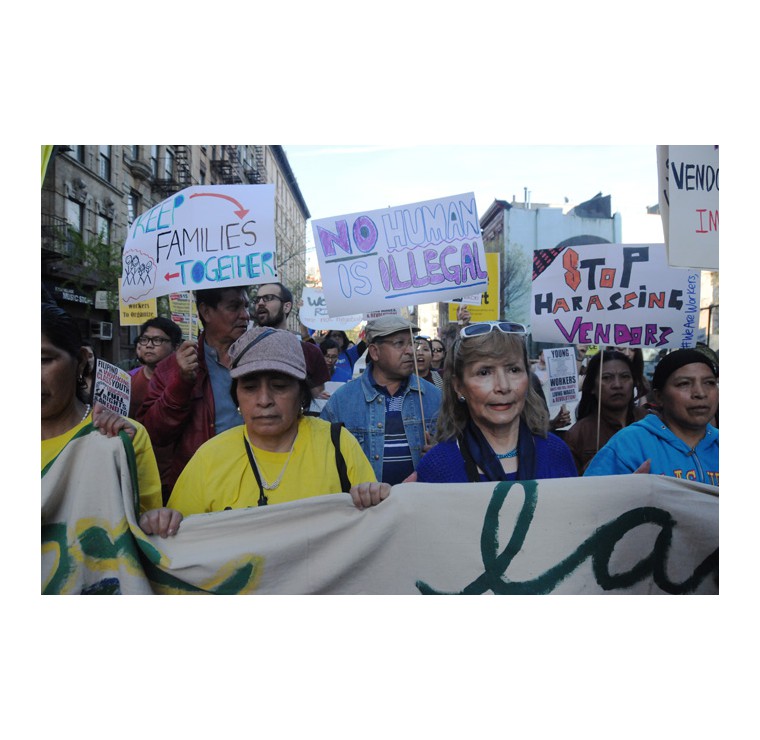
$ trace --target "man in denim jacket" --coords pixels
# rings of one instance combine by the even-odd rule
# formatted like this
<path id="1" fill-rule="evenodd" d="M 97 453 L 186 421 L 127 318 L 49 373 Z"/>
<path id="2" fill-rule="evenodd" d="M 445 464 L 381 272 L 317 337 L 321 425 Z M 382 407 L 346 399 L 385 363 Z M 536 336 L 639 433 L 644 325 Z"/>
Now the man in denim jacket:
<path id="1" fill-rule="evenodd" d="M 368 345 L 368 360 L 366 369 L 361 376 L 345 384 L 333 393 L 321 413 L 321 418 L 333 422 L 343 422 L 347 428 L 358 440 L 374 469 L 377 480 L 394 485 L 401 482 L 413 473 L 420 459 L 429 447 L 434 432 L 442 397 L 441 392 L 432 384 L 415 376 L 413 334 L 418 328 L 400 316 L 385 316 L 368 322 L 365 331 L 365 340 Z"/>

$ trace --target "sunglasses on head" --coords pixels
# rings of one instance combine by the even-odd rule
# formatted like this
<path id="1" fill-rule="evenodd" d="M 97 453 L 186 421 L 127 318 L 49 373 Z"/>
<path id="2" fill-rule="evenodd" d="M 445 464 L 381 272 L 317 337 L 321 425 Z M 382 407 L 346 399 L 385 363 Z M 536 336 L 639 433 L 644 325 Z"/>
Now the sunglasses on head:
<path id="1" fill-rule="evenodd" d="M 465 325 L 460 332 L 460 338 L 464 339 L 488 334 L 493 331 L 497 330 L 505 334 L 510 334 L 527 335 L 527 330 L 525 326 L 516 322 L 502 321 L 492 321 L 488 322 L 482 322 Z"/>

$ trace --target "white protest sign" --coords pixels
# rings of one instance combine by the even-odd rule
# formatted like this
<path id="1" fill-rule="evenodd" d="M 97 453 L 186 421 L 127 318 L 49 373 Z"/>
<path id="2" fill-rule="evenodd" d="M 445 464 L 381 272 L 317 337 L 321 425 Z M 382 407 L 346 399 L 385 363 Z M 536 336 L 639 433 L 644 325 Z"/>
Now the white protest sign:
<path id="1" fill-rule="evenodd" d="M 383 308 L 446 301 L 483 291 L 487 285 L 488 277 L 474 195 L 470 193 L 396 207 L 315 220 L 312 225 L 325 296 L 330 313 L 340 315 L 358 311 L 373 311 Z"/>
<path id="2" fill-rule="evenodd" d="M 534 340 L 572 344 L 589 344 L 657 348 L 695 347 L 699 322 L 700 290 L 700 271 L 669 267 L 667 263 L 664 245 L 593 244 L 535 251 L 533 263 L 531 332 Z"/>
<path id="3" fill-rule="evenodd" d="M 717 271 L 719 264 L 719 153 L 718 145 L 702 146 L 659 146 L 657 150 L 659 202 L 667 247 L 668 263 L 673 266 L 698 268 Z"/>
<path id="4" fill-rule="evenodd" d="M 124 248 L 121 286 L 122 298 L 127 304 L 186 290 L 243 286 L 277 280 L 274 228 L 274 185 L 238 185 L 216 186 L 189 186 L 136 218 L 130 226 Z"/>
<path id="5" fill-rule="evenodd" d="M 326 305 L 323 291 L 315 288 L 304 288 L 302 292 L 302 304 L 299 310 L 299 319 L 306 327 L 316 330 L 334 330 L 349 331 L 362 322 L 362 313 L 339 317 L 330 317 Z"/>
<path id="6" fill-rule="evenodd" d="M 551 398 L 547 400 L 549 406 L 573 402 L 578 399 L 578 377 L 575 351 L 574 347 L 543 349 L 549 377 L 549 387 Z"/>
<path id="7" fill-rule="evenodd" d="M 107 408 L 123 416 L 128 416 L 131 391 L 131 379 L 128 372 L 99 358 L 96 363 L 96 371 L 93 392 L 93 402 L 102 404 Z"/>

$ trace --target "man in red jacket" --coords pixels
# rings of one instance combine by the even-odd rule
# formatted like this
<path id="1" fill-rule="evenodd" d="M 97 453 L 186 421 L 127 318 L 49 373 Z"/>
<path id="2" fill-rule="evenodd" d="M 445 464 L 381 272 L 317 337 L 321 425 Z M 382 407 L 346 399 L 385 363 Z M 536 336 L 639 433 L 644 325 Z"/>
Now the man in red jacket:
<path id="1" fill-rule="evenodd" d="M 195 298 L 203 329 L 197 342 L 184 341 L 174 353 L 160 362 L 156 367 L 144 401 L 136 417 L 146 428 L 155 446 L 174 444 L 174 454 L 171 468 L 162 478 L 162 486 L 170 491 L 178 476 L 196 450 L 209 439 L 227 429 L 241 424 L 242 420 L 230 395 L 229 346 L 247 330 L 250 320 L 248 288 L 244 287 L 206 289 L 195 291 Z"/>

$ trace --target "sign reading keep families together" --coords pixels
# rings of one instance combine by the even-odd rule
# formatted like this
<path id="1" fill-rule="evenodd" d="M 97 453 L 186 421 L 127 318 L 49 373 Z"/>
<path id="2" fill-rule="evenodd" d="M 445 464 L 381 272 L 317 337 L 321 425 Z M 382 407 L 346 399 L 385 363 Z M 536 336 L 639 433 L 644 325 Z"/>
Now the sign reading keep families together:
<path id="1" fill-rule="evenodd" d="M 244 286 L 277 280 L 274 227 L 274 184 L 258 185 L 193 186 L 176 193 L 136 218 L 130 226 L 124 248 L 121 293 L 124 302 L 132 303 L 171 293 L 208 288 Z"/>
<path id="2" fill-rule="evenodd" d="M 315 220 L 312 226 L 329 315 L 340 316 L 364 311 L 434 302 L 443 302 L 484 291 L 488 284 L 488 275 L 474 195 L 470 193 L 401 206 Z"/>
<path id="3" fill-rule="evenodd" d="M 532 333 L 535 340 L 571 344 L 588 344 L 622 346 L 637 348 L 678 348 L 696 346 L 699 321 L 700 293 L 700 271 L 668 267 L 664 244 L 645 245 L 594 244 L 534 251 L 532 294 Z"/>

